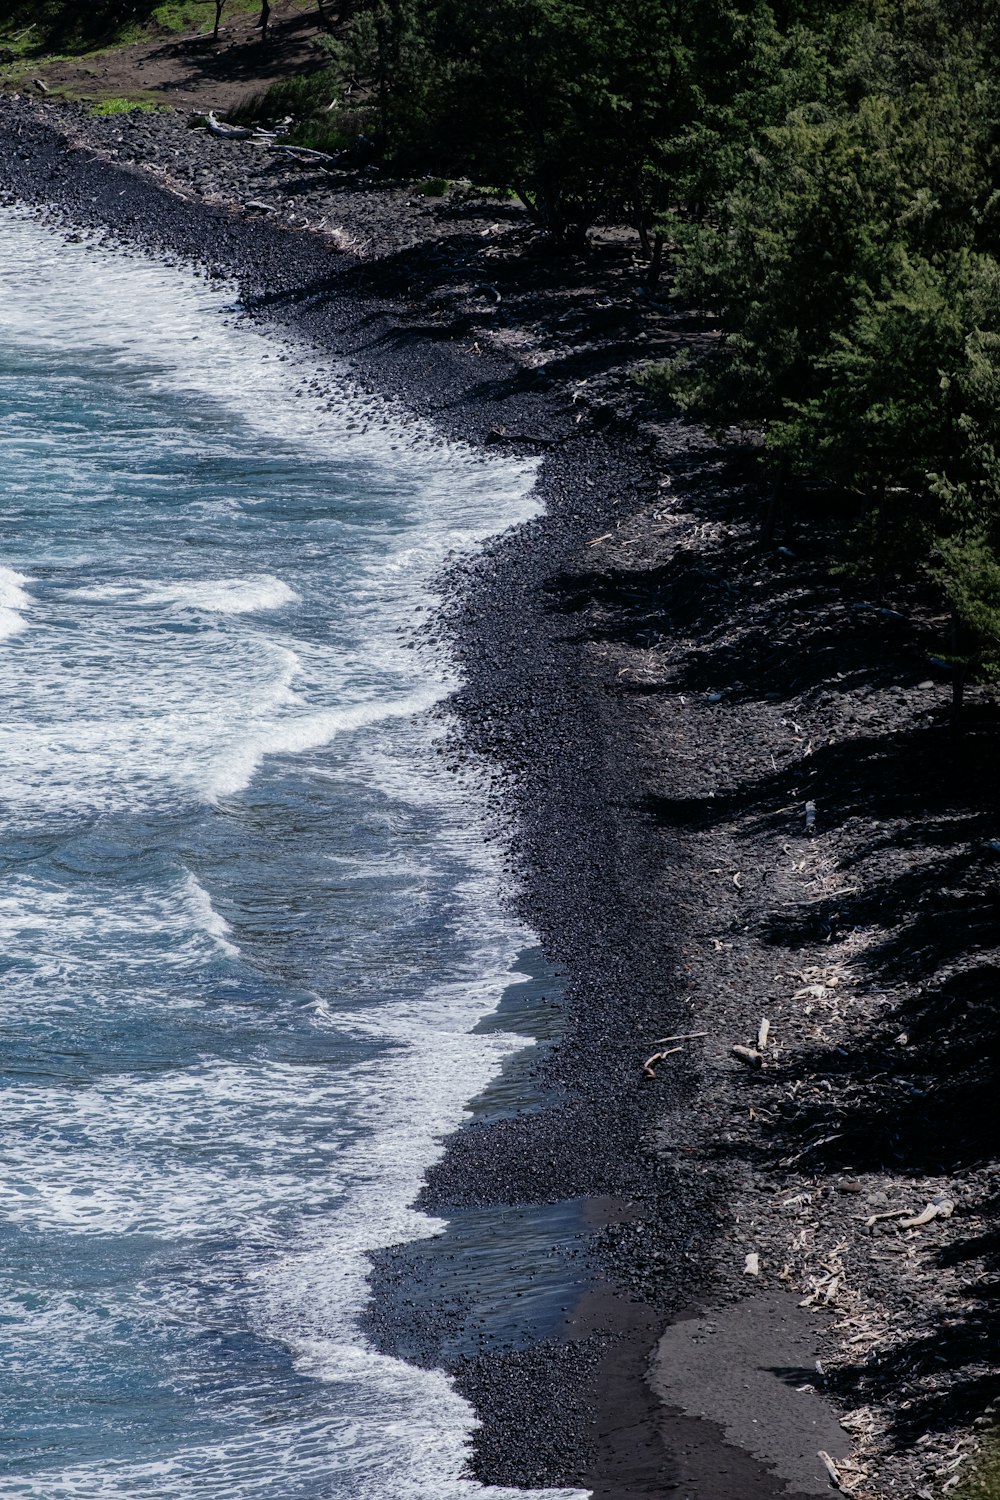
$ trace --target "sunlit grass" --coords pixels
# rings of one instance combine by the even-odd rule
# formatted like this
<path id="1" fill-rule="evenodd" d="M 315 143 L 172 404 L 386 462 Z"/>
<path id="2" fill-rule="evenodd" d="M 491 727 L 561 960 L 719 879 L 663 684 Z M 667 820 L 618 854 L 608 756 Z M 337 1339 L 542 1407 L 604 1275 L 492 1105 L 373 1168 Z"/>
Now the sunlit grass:
<path id="1" fill-rule="evenodd" d="M 127 27 L 119 36 L 119 45 L 128 45 L 143 41 L 152 33 L 164 33 L 172 35 L 180 33 L 199 32 L 210 34 L 214 23 L 215 7 L 211 0 L 166 0 L 153 9 L 148 22 Z M 257 14 L 260 9 L 259 0 L 227 0 L 221 22 L 223 29 L 228 21 L 238 15 Z"/>
<path id="2" fill-rule="evenodd" d="M 136 111 L 154 112 L 163 107 L 146 99 L 136 99 L 121 97 L 112 97 L 100 101 L 91 106 L 89 112 L 96 116 L 111 116 L 129 113 Z"/>

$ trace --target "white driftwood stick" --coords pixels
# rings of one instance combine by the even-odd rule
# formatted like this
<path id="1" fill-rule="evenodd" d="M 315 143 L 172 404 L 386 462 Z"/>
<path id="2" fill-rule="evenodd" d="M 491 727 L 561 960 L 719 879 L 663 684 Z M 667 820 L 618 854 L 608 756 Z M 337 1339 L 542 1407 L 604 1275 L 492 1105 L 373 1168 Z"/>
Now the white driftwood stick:
<path id="1" fill-rule="evenodd" d="M 761 1053 L 765 1050 L 768 1040 L 770 1028 L 770 1024 L 769 1019 L 765 1017 L 761 1020 L 757 1036 L 757 1048 Z"/>
<path id="2" fill-rule="evenodd" d="M 693 1033 L 678 1034 L 659 1039 L 654 1040 L 653 1046 L 661 1046 L 673 1043 L 707 1038 L 710 1033 L 706 1032 L 697 1032 Z"/>
<path id="3" fill-rule="evenodd" d="M 218 137 L 230 139 L 246 139 L 260 133 L 248 128 L 229 125 L 219 121 L 211 109 L 204 117 L 210 132 Z"/>
<path id="4" fill-rule="evenodd" d="M 901 1228 L 913 1228 L 922 1226 L 937 1218 L 948 1218 L 953 1214 L 955 1205 L 952 1200 L 942 1197 L 931 1202 L 917 1215 L 902 1220 Z"/>
<path id="5" fill-rule="evenodd" d="M 844 1487 L 839 1470 L 836 1464 L 829 1454 L 823 1450 L 819 1450 L 818 1455 L 832 1482 L 837 1488 L 843 1490 Z"/>
<path id="6" fill-rule="evenodd" d="M 285 144 L 279 141 L 272 141 L 269 148 L 298 159 L 309 161 L 326 161 L 335 163 L 338 159 L 336 155 L 308 148 Z"/>
<path id="7" fill-rule="evenodd" d="M 663 1051 L 654 1053 L 647 1059 L 643 1066 L 645 1076 L 652 1078 L 656 1077 L 652 1064 L 662 1060 L 671 1055 L 681 1052 L 684 1049 L 680 1047 L 673 1047 Z"/>
<path id="8" fill-rule="evenodd" d="M 865 1222 L 865 1228 L 872 1228 L 876 1223 L 893 1219 L 901 1219 L 910 1215 L 911 1210 L 907 1208 L 899 1208 L 893 1210 L 872 1215 L 867 1218 Z"/>

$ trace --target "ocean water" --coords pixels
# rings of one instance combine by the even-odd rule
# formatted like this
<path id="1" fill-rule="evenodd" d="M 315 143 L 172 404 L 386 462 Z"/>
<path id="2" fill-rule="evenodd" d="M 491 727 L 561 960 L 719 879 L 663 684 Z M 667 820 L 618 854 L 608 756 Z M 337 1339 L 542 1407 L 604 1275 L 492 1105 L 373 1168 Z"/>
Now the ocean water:
<path id="1" fill-rule="evenodd" d="M 25 214 L 0 210 L 0 1216 L 0 1496 L 86 1500 L 514 1500 L 519 1491 L 483 1488 L 463 1475 L 474 1416 L 444 1375 L 375 1354 L 358 1331 L 371 1248 L 432 1235 L 442 1227 L 408 1207 L 443 1138 L 522 1040 L 507 1030 L 473 1029 L 498 1003 L 529 937 L 505 912 L 476 780 L 454 781 L 436 750 L 443 726 L 431 711 L 453 684 L 447 660 L 412 647 L 410 628 L 433 606 L 432 579 L 444 557 L 532 514 L 532 465 L 479 459 L 241 320 L 230 288 L 178 268 L 63 239 Z"/>

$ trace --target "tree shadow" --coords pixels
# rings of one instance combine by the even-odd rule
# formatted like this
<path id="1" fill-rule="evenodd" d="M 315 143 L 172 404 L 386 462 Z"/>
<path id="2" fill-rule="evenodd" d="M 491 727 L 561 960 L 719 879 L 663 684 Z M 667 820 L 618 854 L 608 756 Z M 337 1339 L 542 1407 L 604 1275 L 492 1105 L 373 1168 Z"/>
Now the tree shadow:
<path id="1" fill-rule="evenodd" d="M 992 1225 L 986 1231 L 960 1238 L 934 1252 L 934 1262 L 943 1270 L 967 1267 L 969 1279 L 957 1286 L 960 1306 L 942 1307 L 934 1327 L 906 1337 L 887 1348 L 873 1350 L 863 1365 L 828 1372 L 828 1386 L 850 1403 L 879 1399 L 891 1411 L 891 1430 L 898 1447 L 906 1447 L 930 1431 L 950 1431 L 975 1421 L 1000 1395 L 1000 1368 L 996 1356 L 1000 1316 L 1000 1195 L 994 1193 L 975 1210 Z"/>
<path id="2" fill-rule="evenodd" d="M 317 29 L 317 14 L 310 12 L 287 16 L 272 17 L 266 42 L 256 35 L 237 41 L 214 41 L 210 34 L 168 39 L 150 53 L 149 62 L 178 62 L 186 69 L 177 78 L 160 84 L 165 89 L 188 91 L 206 83 L 253 84 L 255 93 L 263 86 L 286 78 L 291 67 L 299 74 L 318 72 L 328 65 L 328 60 L 307 45 Z"/>
<path id="3" fill-rule="evenodd" d="M 929 1432 L 948 1431 L 972 1423 L 1000 1394 L 1000 1373 L 996 1361 L 997 1318 L 993 1308 L 984 1308 L 953 1320 L 942 1319 L 932 1332 L 900 1342 L 885 1352 L 873 1352 L 860 1375 L 854 1370 L 836 1370 L 829 1373 L 826 1386 L 849 1403 L 876 1398 L 891 1411 L 890 1431 L 897 1446 L 904 1449 Z"/>
<path id="4" fill-rule="evenodd" d="M 702 632 L 713 629 L 731 611 L 735 590 L 724 576 L 707 566 L 694 563 L 686 556 L 641 570 L 614 567 L 585 573 L 563 573 L 555 575 L 546 586 L 549 613 L 571 616 L 591 612 L 591 619 L 581 623 L 573 638 L 580 640 L 613 640 L 636 644 L 652 630 L 667 633 L 679 631 Z"/>
<path id="5" fill-rule="evenodd" d="M 822 576 L 804 576 L 801 567 L 783 599 L 781 565 L 771 564 L 772 593 L 756 614 L 741 608 L 739 625 L 735 625 L 744 557 L 699 556 L 681 547 L 669 561 L 646 567 L 625 567 L 557 575 L 549 585 L 551 611 L 582 616 L 576 638 L 644 644 L 651 633 L 661 639 L 692 638 L 671 663 L 671 684 L 676 692 L 724 693 L 730 701 L 749 698 L 801 696 L 836 683 L 841 693 L 861 685 L 906 685 L 930 670 L 913 649 L 915 637 L 923 645 L 927 631 L 906 620 L 880 618 L 875 607 L 843 602 L 844 588 Z M 769 561 L 758 556 L 752 565 L 766 573 Z M 809 611 L 801 608 L 800 597 L 808 587 Z M 901 662 L 900 653 L 908 651 L 909 661 Z"/>
<path id="6" fill-rule="evenodd" d="M 124 26 L 131 23 L 148 24 L 160 0 L 91 0 L 87 5 L 65 5 L 40 18 L 37 6 L 14 1 L 4 19 L 12 26 L 33 24 L 37 29 L 30 55 L 41 55 L 54 50 L 65 52 L 82 52 L 114 39 Z"/>
<path id="7" fill-rule="evenodd" d="M 734 771 L 719 789 L 716 776 L 683 778 L 669 794 L 652 787 L 638 806 L 659 828 L 708 834 L 723 826 L 755 848 L 795 841 L 794 859 L 815 873 L 780 886 L 758 921 L 758 934 L 797 965 L 821 963 L 829 945 L 852 939 L 849 968 L 858 993 L 889 997 L 850 1027 L 838 1026 L 836 1044 L 807 1039 L 803 1048 L 736 1082 L 759 1114 L 752 1133 L 717 1145 L 717 1163 L 738 1155 L 763 1173 L 793 1170 L 813 1177 L 827 1194 L 848 1177 L 887 1174 L 900 1183 L 935 1178 L 982 1185 L 978 1173 L 1000 1157 L 1000 896 L 1000 718 L 990 700 L 973 696 L 961 735 L 950 732 L 944 680 L 928 660 L 938 626 L 919 588 L 890 606 L 833 576 L 817 554 L 767 555 L 759 540 L 732 526 L 723 540 L 643 563 L 560 574 L 550 581 L 548 609 L 587 641 L 644 645 L 657 633 L 664 647 L 643 658 L 643 681 L 618 686 L 617 692 L 676 696 L 678 725 L 692 715 L 737 715 L 742 702 L 771 701 L 786 756 L 792 734 L 800 747 L 791 760 L 751 753 L 742 764 L 720 717 L 719 732 Z M 954 1428 L 1000 1395 L 1000 1195 L 984 1205 L 957 1193 L 953 1232 L 968 1211 L 988 1220 L 942 1250 L 927 1235 L 922 1253 L 938 1255 L 953 1294 L 908 1334 L 903 1323 L 868 1363 L 831 1372 L 830 1385 L 851 1406 L 875 1400 L 893 1411 L 893 1440 L 904 1446 L 929 1430 Z M 805 803 L 814 803 L 817 833 L 833 835 L 810 847 L 803 838 Z M 703 527 L 714 515 L 687 486 L 683 501 Z M 714 729 L 698 737 L 712 760 Z"/>

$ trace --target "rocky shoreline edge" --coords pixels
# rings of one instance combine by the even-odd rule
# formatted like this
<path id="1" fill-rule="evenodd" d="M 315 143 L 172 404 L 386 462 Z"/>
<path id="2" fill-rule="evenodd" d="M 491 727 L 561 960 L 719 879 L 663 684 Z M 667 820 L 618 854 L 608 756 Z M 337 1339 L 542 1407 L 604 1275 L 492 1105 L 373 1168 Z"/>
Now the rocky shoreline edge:
<path id="1" fill-rule="evenodd" d="M 546 516 L 497 542 L 450 582 L 445 615 L 466 674 L 455 753 L 489 756 L 519 828 L 516 863 L 526 913 L 564 977 L 562 1040 L 540 1063 L 547 1107 L 471 1126 L 452 1139 L 421 1200 L 442 1211 L 576 1203 L 587 1227 L 588 1291 L 545 1345 L 455 1360 L 456 1376 L 481 1415 L 474 1470 L 491 1483 L 583 1482 L 606 1499 L 672 1490 L 709 1500 L 820 1492 L 830 1483 L 858 1496 L 948 1494 L 959 1484 L 998 1389 L 990 1301 L 996 1268 L 992 1061 L 986 1020 L 997 950 L 991 703 L 976 703 L 960 746 L 947 735 L 945 691 L 927 662 L 937 623 L 921 596 L 871 601 L 831 576 L 820 530 L 798 545 L 762 548 L 746 455 L 649 411 L 621 371 L 639 346 L 654 354 L 697 335 L 670 307 L 637 292 L 627 246 L 609 235 L 602 259 L 568 268 L 532 255 L 516 213 L 497 204 L 430 205 L 364 180 L 316 182 L 190 131 L 177 116 L 90 120 L 79 110 L 0 101 L 0 188 L 21 201 L 57 210 L 76 232 L 113 235 L 238 276 L 248 305 L 349 360 L 372 389 L 398 396 L 454 436 L 541 454 Z M 426 1324 L 409 1331 L 414 1357 L 441 1321 L 429 1294 Z M 828 1435 L 827 1401 L 844 1424 L 839 1449 Z M 642 1393 L 648 1357 L 663 1406 Z M 394 1308 L 390 1265 L 379 1305 Z"/>

